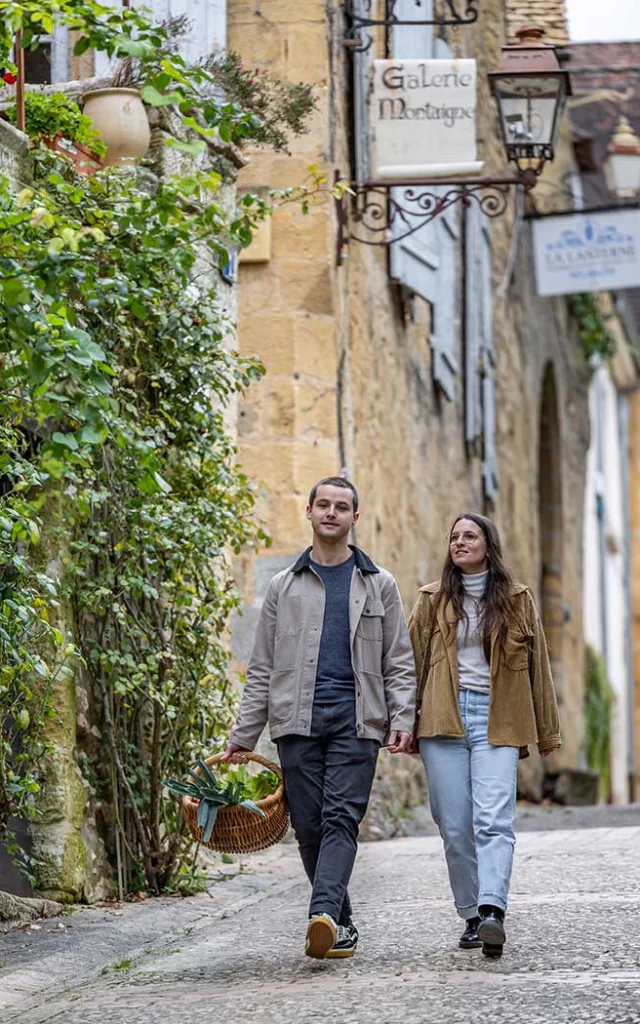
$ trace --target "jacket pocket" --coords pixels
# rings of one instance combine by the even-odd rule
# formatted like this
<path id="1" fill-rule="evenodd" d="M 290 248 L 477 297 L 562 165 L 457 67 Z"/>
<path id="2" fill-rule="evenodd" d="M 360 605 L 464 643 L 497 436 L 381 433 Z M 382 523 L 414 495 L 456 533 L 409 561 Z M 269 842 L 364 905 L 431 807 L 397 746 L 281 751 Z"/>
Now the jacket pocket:
<path id="1" fill-rule="evenodd" d="M 357 636 L 364 640 L 381 642 L 383 638 L 383 619 L 385 615 L 385 609 L 382 602 L 374 599 L 368 598 L 362 611 L 356 632 Z"/>
<path id="2" fill-rule="evenodd" d="M 275 637 L 274 642 L 273 667 L 275 673 L 286 670 L 293 670 L 296 666 L 298 650 L 301 638 L 302 629 L 298 629 L 278 632 Z"/>
<path id="3" fill-rule="evenodd" d="M 384 687 L 384 681 L 381 674 L 363 671 L 360 675 L 362 690 L 363 714 L 364 724 L 379 730 L 387 730 L 389 723 L 389 718 Z"/>
<path id="4" fill-rule="evenodd" d="M 268 714 L 270 722 L 284 722 L 290 718 L 293 705 L 295 680 L 295 672 L 290 670 L 283 671 L 273 671 L 270 677 L 268 703 Z"/>
<path id="5" fill-rule="evenodd" d="M 508 631 L 504 643 L 504 660 L 506 667 L 512 671 L 519 671 L 528 670 L 529 662 L 529 655 L 532 637 L 519 631 Z"/>

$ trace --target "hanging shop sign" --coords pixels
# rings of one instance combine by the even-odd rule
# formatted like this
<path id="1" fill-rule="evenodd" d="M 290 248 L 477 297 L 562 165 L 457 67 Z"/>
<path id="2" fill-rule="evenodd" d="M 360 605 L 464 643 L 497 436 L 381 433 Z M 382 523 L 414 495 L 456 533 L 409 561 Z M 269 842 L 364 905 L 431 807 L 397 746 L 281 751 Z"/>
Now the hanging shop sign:
<path id="1" fill-rule="evenodd" d="M 434 177 L 451 178 L 459 175 L 472 176 L 481 173 L 483 163 L 476 160 L 476 61 L 471 59 L 375 60 L 370 117 L 373 133 L 373 180 L 402 182 Z"/>
<path id="2" fill-rule="evenodd" d="M 600 290 L 615 290 L 640 286 L 640 209 L 625 208 L 606 211 L 577 213 L 561 216 L 547 216 L 533 220 L 533 242 L 538 296 L 561 295 Z"/>

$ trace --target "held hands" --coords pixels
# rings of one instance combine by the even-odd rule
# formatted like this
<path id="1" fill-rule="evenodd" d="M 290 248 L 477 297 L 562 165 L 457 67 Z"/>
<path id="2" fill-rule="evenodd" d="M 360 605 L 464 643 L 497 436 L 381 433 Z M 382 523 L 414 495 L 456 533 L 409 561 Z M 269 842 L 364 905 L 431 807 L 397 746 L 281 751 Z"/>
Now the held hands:
<path id="1" fill-rule="evenodd" d="M 387 742 L 385 745 L 391 754 L 404 753 L 410 752 L 413 736 L 409 733 L 394 730 L 390 734 Z"/>

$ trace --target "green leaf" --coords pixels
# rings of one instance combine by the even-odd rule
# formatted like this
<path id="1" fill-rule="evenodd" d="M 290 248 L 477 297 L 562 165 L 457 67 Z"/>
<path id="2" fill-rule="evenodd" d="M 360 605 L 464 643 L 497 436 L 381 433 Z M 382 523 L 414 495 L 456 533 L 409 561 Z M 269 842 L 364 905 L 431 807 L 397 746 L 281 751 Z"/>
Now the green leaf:
<path id="1" fill-rule="evenodd" d="M 192 156 L 197 156 L 206 151 L 207 146 L 204 141 L 198 141 L 191 143 L 184 142 L 180 140 L 171 137 L 165 140 L 165 145 L 186 153 Z"/>
<path id="2" fill-rule="evenodd" d="M 15 277 L 11 278 L 6 278 L 2 280 L 2 291 L 4 299 L 9 306 L 23 304 L 29 301 L 30 294 L 21 278 Z"/>
<path id="3" fill-rule="evenodd" d="M 190 796 L 196 799 L 199 797 L 199 790 L 194 785 L 177 780 L 171 779 L 165 783 L 165 787 L 177 794 Z"/>
<path id="4" fill-rule="evenodd" d="M 206 818 L 206 823 L 204 828 L 203 837 L 203 842 L 209 842 L 211 838 L 213 829 L 216 822 L 219 808 L 216 806 L 209 806 Z"/>
<path id="5" fill-rule="evenodd" d="M 175 91 L 168 93 L 162 93 L 152 85 L 146 85 L 141 89 L 141 94 L 143 102 L 152 107 L 159 107 L 171 105 L 181 100 L 182 96 L 179 92 Z"/>
<path id="6" fill-rule="evenodd" d="M 240 805 L 258 816 L 266 820 L 266 815 L 264 811 L 259 807 L 251 800 L 247 799 L 241 801 Z"/>
<path id="7" fill-rule="evenodd" d="M 141 40 L 137 40 L 125 35 L 119 35 L 113 41 L 115 47 L 115 51 L 118 56 L 128 55 L 133 57 L 142 59 L 150 55 L 152 51 L 152 47 L 147 43 Z"/>
<path id="8" fill-rule="evenodd" d="M 58 432 L 54 432 L 52 436 L 53 443 L 66 447 L 72 451 L 77 451 L 79 446 L 75 436 L 72 434 L 65 434 Z"/>

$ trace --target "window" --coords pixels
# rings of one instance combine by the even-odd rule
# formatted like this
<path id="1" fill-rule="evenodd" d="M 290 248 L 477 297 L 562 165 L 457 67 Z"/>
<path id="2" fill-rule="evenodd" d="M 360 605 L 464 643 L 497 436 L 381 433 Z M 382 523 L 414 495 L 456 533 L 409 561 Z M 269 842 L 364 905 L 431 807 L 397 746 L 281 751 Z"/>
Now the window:
<path id="1" fill-rule="evenodd" d="M 70 75 L 69 48 L 69 36 L 67 28 L 63 26 L 55 27 L 52 35 L 44 35 L 40 37 L 40 43 L 36 50 L 26 50 L 24 55 L 25 67 L 25 81 L 30 84 L 52 84 L 69 81 Z"/>
<path id="2" fill-rule="evenodd" d="M 459 367 L 456 354 L 455 312 L 457 296 L 457 259 L 459 231 L 459 214 L 456 207 L 452 207 L 405 239 L 390 246 L 390 273 L 392 278 L 429 302 L 432 307 L 432 363 L 434 380 L 449 400 L 454 400 Z M 391 32 L 390 50 L 393 57 L 409 59 L 450 57 L 452 51 L 442 39 L 434 39 L 432 25 L 414 25 L 394 26 Z M 400 0 L 395 8 L 399 17 L 415 20 L 432 16 L 433 0 L 420 0 L 420 6 L 413 0 Z M 398 198 L 401 199 L 402 190 L 398 190 Z"/>

